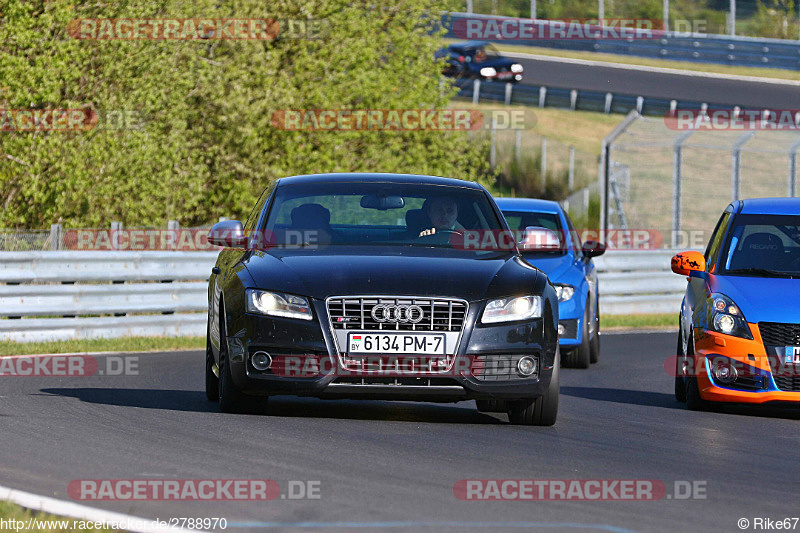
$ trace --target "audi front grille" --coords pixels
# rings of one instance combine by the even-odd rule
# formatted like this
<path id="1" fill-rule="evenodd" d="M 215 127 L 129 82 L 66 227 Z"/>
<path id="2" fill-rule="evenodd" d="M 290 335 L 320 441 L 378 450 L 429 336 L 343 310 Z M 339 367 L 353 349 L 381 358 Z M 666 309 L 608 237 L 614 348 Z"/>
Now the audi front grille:
<path id="1" fill-rule="evenodd" d="M 335 297 L 328 299 L 327 306 L 331 325 L 334 330 L 378 330 L 436 332 L 461 332 L 463 328 L 468 306 L 464 300 L 374 296 L 372 297 Z"/>

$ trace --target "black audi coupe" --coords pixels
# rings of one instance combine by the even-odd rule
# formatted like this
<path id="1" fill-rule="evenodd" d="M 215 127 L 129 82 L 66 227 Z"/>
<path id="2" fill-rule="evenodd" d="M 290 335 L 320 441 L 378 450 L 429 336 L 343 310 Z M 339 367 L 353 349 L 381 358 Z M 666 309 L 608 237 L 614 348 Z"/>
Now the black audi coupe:
<path id="1" fill-rule="evenodd" d="M 438 177 L 391 174 L 321 174 L 276 179 L 265 189 L 243 227 L 239 221 L 218 222 L 208 235 L 211 243 L 223 246 L 209 280 L 206 370 L 207 399 L 219 402 L 222 412 L 242 412 L 269 396 L 290 395 L 325 398 L 386 399 L 451 402 L 474 399 L 482 412 L 507 412 L 512 424 L 553 425 L 557 419 L 559 388 L 558 297 L 546 275 L 523 259 L 520 250 L 550 244 L 549 230 L 531 227 L 519 235 L 510 233 L 503 217 L 487 190 L 477 183 Z"/>

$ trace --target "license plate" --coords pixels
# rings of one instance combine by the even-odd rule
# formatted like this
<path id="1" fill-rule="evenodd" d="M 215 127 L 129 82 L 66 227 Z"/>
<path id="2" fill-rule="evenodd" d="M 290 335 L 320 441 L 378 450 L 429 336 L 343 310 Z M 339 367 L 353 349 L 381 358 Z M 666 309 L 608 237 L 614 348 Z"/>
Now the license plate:
<path id="1" fill-rule="evenodd" d="M 785 362 L 788 364 L 800 364 L 800 346 L 787 346 L 785 349 Z"/>
<path id="2" fill-rule="evenodd" d="M 348 354 L 411 354 L 434 355 L 445 355 L 445 334 L 384 333 L 349 333 L 348 338 Z"/>
<path id="3" fill-rule="evenodd" d="M 496 77 L 500 79 L 510 78 L 512 75 L 512 73 L 510 72 L 499 72 Z"/>

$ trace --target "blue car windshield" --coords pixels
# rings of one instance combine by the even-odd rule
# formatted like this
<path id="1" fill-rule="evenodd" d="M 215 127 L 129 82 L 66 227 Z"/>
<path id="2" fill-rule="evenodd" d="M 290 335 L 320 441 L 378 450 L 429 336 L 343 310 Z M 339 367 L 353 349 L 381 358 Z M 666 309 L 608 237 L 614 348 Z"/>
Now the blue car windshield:
<path id="1" fill-rule="evenodd" d="M 723 260 L 720 271 L 721 274 L 761 277 L 800 277 L 800 215 L 754 215 L 740 215 L 735 218 L 720 256 Z"/>
<path id="2" fill-rule="evenodd" d="M 308 237 L 320 245 L 365 245 L 432 247 L 464 249 L 465 234 L 475 242 L 475 231 L 481 236 L 503 231 L 503 226 L 484 191 L 470 188 L 418 183 L 354 182 L 326 182 L 279 185 L 263 230 L 273 236 L 276 244 L 290 244 Z"/>

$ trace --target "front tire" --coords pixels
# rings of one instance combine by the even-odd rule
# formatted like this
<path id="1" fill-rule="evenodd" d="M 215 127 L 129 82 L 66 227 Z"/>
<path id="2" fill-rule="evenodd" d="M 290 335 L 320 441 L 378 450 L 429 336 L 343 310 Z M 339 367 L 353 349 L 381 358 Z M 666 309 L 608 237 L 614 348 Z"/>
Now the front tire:
<path id="1" fill-rule="evenodd" d="M 678 402 L 686 403 L 687 399 L 686 394 L 686 385 L 683 374 L 683 360 L 686 356 L 684 350 L 682 332 L 680 324 L 679 325 L 678 342 L 676 352 L 677 355 L 676 360 L 674 391 L 675 397 Z"/>
<path id="2" fill-rule="evenodd" d="M 587 310 L 584 315 L 582 330 L 582 341 L 580 346 L 567 352 L 564 361 L 564 366 L 568 368 L 575 368 L 584 369 L 589 368 L 591 361 L 591 350 L 588 325 L 589 315 Z"/>
<path id="3" fill-rule="evenodd" d="M 226 331 L 224 310 L 220 311 L 220 341 L 219 396 L 220 410 L 224 413 L 229 413 L 233 414 L 245 412 L 247 404 L 247 398 L 238 388 L 233 381 L 230 368 L 228 348 L 226 338 Z"/>
<path id="4" fill-rule="evenodd" d="M 209 401 L 219 401 L 219 377 L 213 372 L 214 361 L 212 348 L 208 331 L 207 334 L 206 360 L 205 371 L 205 388 L 206 396 Z"/>
<path id="5" fill-rule="evenodd" d="M 553 426 L 557 419 L 560 384 L 559 368 L 560 364 L 560 353 L 557 347 L 551 379 L 547 390 L 544 395 L 532 400 L 520 400 L 508 403 L 508 413 L 510 424 L 519 425 Z"/>
<path id="6" fill-rule="evenodd" d="M 686 381 L 686 403 L 689 410 L 696 411 L 703 411 L 708 407 L 708 403 L 701 397 L 698 384 L 697 376 L 698 368 L 694 357 L 695 355 L 693 340 L 691 336 L 687 339 L 685 354 L 687 358 L 691 358 L 692 362 L 691 367 L 695 375 L 689 376 Z"/>
<path id="7" fill-rule="evenodd" d="M 599 361 L 600 349 L 600 325 L 599 306 L 596 310 L 595 321 L 594 326 L 594 330 L 590 346 L 590 363 L 593 364 L 597 363 Z"/>

